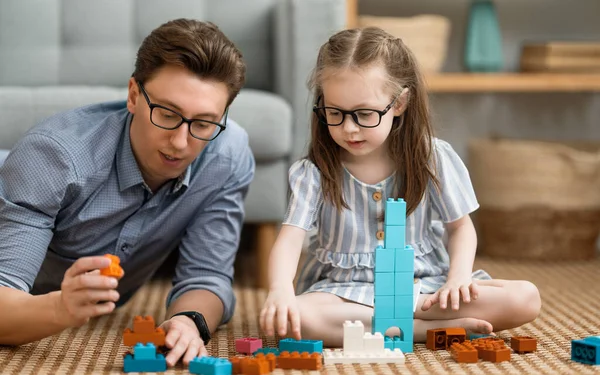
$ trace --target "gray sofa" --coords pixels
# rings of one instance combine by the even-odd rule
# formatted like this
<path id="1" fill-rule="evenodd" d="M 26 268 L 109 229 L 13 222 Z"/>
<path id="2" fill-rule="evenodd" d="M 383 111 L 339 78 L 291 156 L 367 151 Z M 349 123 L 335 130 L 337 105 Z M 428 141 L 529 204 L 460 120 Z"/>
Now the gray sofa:
<path id="1" fill-rule="evenodd" d="M 0 149 L 10 149 L 27 130 L 43 118 L 59 111 L 91 103 L 126 98 L 126 83 L 132 72 L 136 51 L 143 38 L 154 28 L 170 19 L 184 17 L 213 21 L 241 48 L 248 67 L 247 84 L 231 107 L 230 116 L 247 130 L 257 163 L 256 176 L 250 188 L 246 203 L 246 223 L 258 224 L 257 240 L 259 284 L 264 286 L 266 282 L 264 267 L 280 221 L 285 212 L 287 200 L 287 170 L 290 163 L 304 153 L 308 132 L 308 116 L 311 104 L 305 81 L 315 61 L 319 46 L 334 32 L 345 26 L 345 0 L 102 0 L 0 0 Z"/>

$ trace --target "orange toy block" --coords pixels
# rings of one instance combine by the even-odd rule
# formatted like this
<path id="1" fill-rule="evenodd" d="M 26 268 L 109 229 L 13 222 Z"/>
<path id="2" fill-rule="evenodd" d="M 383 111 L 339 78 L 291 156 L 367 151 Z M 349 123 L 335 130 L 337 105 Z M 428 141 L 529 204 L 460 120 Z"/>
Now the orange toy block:
<path id="1" fill-rule="evenodd" d="M 454 343 L 461 343 L 465 341 L 466 339 L 466 330 L 463 328 L 446 328 L 446 348 L 450 348 Z"/>
<path id="2" fill-rule="evenodd" d="M 266 355 L 263 353 L 256 353 L 258 354 L 254 357 L 256 358 L 260 361 L 261 360 L 266 360 L 266 361 L 269 365 L 269 372 L 273 372 L 275 370 L 277 363 L 277 358 L 274 353 L 269 353 Z"/>
<path id="3" fill-rule="evenodd" d="M 434 351 L 437 350 L 446 349 L 446 329 L 431 329 L 427 331 L 427 336 L 426 347 L 430 350 Z"/>
<path id="4" fill-rule="evenodd" d="M 144 317 L 140 316 L 135 316 L 133 320 L 133 330 L 126 328 L 123 334 L 123 344 L 127 346 L 134 346 L 138 343 L 153 343 L 156 347 L 165 345 L 165 331 L 161 328 L 156 327 L 153 317 L 149 316 Z"/>
<path id="5" fill-rule="evenodd" d="M 232 364 L 232 374 L 257 375 L 261 375 L 268 374 L 270 366 L 268 361 L 265 357 L 261 358 L 245 357 L 231 357 L 229 359 Z"/>
<path id="6" fill-rule="evenodd" d="M 120 260 L 118 256 L 113 255 L 109 254 L 105 254 L 104 257 L 106 257 L 110 259 L 111 260 L 111 264 L 107 267 L 100 270 L 101 275 L 107 276 L 114 277 L 118 279 L 122 278 L 124 274 L 124 270 L 120 267 Z"/>
<path id="7" fill-rule="evenodd" d="M 484 338 L 472 341 L 473 346 L 477 349 L 479 358 L 483 359 L 485 361 L 497 362 L 508 361 L 510 360 L 510 349 L 506 345 L 502 339 L 496 338 Z"/>
<path id="8" fill-rule="evenodd" d="M 536 351 L 537 347 L 537 340 L 534 338 L 526 336 L 515 336 L 511 338 L 511 348 L 517 353 L 527 353 Z"/>
<path id="9" fill-rule="evenodd" d="M 291 352 L 283 351 L 278 357 L 277 363 L 277 367 L 283 369 L 311 370 L 320 370 L 322 366 L 322 356 L 318 353 L 314 353 L 310 354 L 307 352 L 300 353 L 298 352 Z"/>
<path id="10" fill-rule="evenodd" d="M 478 363 L 478 352 L 476 348 L 472 345 L 470 341 L 465 341 L 461 343 L 455 343 L 451 345 L 450 349 L 451 355 L 457 362 L 462 363 Z"/>

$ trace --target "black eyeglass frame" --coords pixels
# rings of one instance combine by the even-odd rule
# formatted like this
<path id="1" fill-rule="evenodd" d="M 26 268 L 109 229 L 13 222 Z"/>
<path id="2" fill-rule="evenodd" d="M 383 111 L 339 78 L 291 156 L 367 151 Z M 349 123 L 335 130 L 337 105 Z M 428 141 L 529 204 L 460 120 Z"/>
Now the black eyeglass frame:
<path id="1" fill-rule="evenodd" d="M 188 123 L 188 130 L 191 136 L 197 139 L 207 141 L 211 141 L 217 138 L 226 128 L 227 119 L 229 107 L 226 108 L 224 115 L 224 119 L 223 123 L 200 119 L 189 119 L 184 116 L 179 112 L 167 107 L 158 104 L 152 103 L 143 85 L 140 81 L 136 81 L 150 109 L 150 119 L 153 125 L 166 130 L 174 130 L 180 127 L 184 123 Z M 160 108 L 166 110 L 175 114 L 179 116 L 181 120 L 176 126 L 172 127 L 165 127 L 165 126 L 156 124 L 152 119 L 152 113 L 155 108 Z M 211 124 L 219 126 L 219 131 L 210 139 L 199 137 L 192 133 L 192 122 L 202 122 Z"/>
<path id="2" fill-rule="evenodd" d="M 400 95 L 396 96 L 391 103 L 382 110 L 380 110 L 369 108 L 360 108 L 352 110 L 343 110 L 337 107 L 325 106 L 319 107 L 318 104 L 323 97 L 323 95 L 319 95 L 313 107 L 313 112 L 316 114 L 318 121 L 324 125 L 331 126 L 339 126 L 345 121 L 346 115 L 350 115 L 356 125 L 365 128 L 374 128 L 380 125 L 382 117 L 391 109 L 397 100 Z M 379 115 L 379 119 L 376 125 L 370 125 L 368 126 L 360 124 L 356 112 L 360 111 L 373 111 Z M 319 110 L 324 112 L 328 109 L 333 109 L 342 113 L 341 121 L 337 124 L 333 124 L 327 123 L 326 116 L 322 116 L 319 114 Z"/>

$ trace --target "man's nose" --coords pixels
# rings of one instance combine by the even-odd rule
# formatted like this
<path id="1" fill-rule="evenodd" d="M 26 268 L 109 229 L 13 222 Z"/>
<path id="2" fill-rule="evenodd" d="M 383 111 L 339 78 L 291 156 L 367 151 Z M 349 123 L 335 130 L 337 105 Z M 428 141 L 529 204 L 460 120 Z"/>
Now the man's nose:
<path id="1" fill-rule="evenodd" d="M 169 132 L 173 133 L 171 135 L 170 142 L 175 149 L 180 150 L 187 148 L 188 144 L 189 128 L 189 124 L 184 122 L 179 127 Z"/>

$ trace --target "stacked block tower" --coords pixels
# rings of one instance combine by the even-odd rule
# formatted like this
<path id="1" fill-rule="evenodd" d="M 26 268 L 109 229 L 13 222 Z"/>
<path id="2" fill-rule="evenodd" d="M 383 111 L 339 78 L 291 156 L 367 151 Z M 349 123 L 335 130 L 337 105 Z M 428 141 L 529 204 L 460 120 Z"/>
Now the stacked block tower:
<path id="1" fill-rule="evenodd" d="M 384 334 L 390 327 L 398 327 L 401 331 L 401 337 L 385 337 L 385 347 L 391 349 L 399 349 L 405 353 L 413 351 L 413 310 L 414 258 L 414 248 L 405 245 L 406 203 L 401 197 L 397 200 L 390 198 L 386 201 L 384 227 L 384 247 L 378 246 L 375 250 L 374 314 L 372 320 L 372 332 Z"/>

